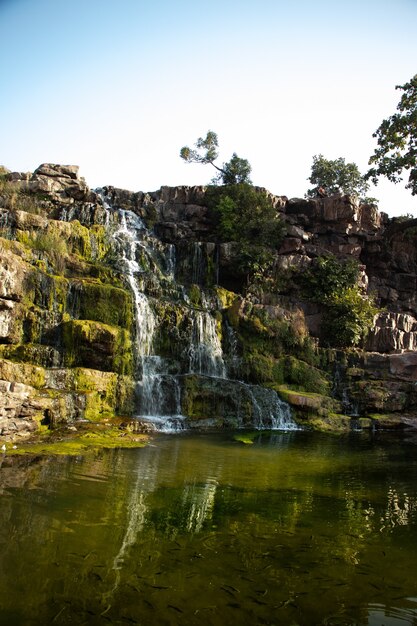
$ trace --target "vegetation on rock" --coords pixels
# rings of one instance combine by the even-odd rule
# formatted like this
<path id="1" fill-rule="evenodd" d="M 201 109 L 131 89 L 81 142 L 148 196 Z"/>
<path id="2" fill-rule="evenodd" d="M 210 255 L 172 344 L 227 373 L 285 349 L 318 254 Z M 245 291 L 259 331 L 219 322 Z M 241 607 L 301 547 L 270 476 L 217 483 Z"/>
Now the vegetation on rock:
<path id="1" fill-rule="evenodd" d="M 328 160 L 322 154 L 313 156 L 313 162 L 310 175 L 309 180 L 313 187 L 307 191 L 306 197 L 311 198 L 317 197 L 319 188 L 323 188 L 327 195 L 339 194 L 352 195 L 356 195 L 363 198 L 369 189 L 369 185 L 355 163 L 346 163 L 344 158 L 340 157 L 334 160 Z"/>
<path id="2" fill-rule="evenodd" d="M 374 318 L 378 312 L 374 296 L 365 294 L 358 283 L 360 268 L 358 262 L 352 259 L 341 262 L 332 255 L 324 257 L 318 257 L 308 270 L 299 276 L 306 297 L 324 306 L 324 324 L 323 333 L 325 344 L 334 347 L 343 347 L 358 346 L 363 342 L 372 326 Z"/>
<path id="3" fill-rule="evenodd" d="M 186 163 L 192 163 L 211 164 L 218 172 L 212 182 L 215 184 L 232 185 L 245 183 L 251 184 L 250 177 L 251 167 L 248 161 L 239 157 L 234 152 L 229 162 L 226 162 L 220 167 L 213 162 L 218 158 L 218 141 L 217 134 L 209 129 L 205 138 L 199 137 L 193 149 L 186 146 L 182 147 L 180 151 L 180 156 Z"/>
<path id="4" fill-rule="evenodd" d="M 271 199 L 265 190 L 257 189 L 246 183 L 231 185 L 226 185 L 219 187 L 209 187 L 206 192 L 205 200 L 213 215 L 217 237 L 220 242 L 233 242 L 237 243 L 236 267 L 239 272 L 253 274 L 257 272 L 265 273 L 271 262 L 273 254 L 277 249 L 284 235 L 284 226 L 278 215 Z"/>

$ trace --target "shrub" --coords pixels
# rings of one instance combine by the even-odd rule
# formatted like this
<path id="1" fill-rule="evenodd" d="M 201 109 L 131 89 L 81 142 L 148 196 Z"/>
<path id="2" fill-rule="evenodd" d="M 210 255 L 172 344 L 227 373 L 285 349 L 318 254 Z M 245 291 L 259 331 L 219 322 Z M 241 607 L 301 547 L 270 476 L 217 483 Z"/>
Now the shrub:
<path id="1" fill-rule="evenodd" d="M 378 312 L 373 296 L 366 296 L 361 293 L 358 286 L 353 286 L 333 294 L 332 298 L 328 300 L 324 320 L 326 331 L 326 338 L 330 346 L 335 347 L 357 346 L 363 342 L 372 326 L 374 317 Z"/>
<path id="2" fill-rule="evenodd" d="M 239 252 L 237 262 L 239 271 L 263 275 L 267 266 L 271 260 L 271 252 L 279 246 L 284 234 L 283 224 L 279 218 L 271 200 L 265 191 L 256 188 L 246 183 L 231 185 L 225 185 L 221 187 L 212 186 L 207 189 L 205 201 L 210 210 L 215 226 L 217 236 L 220 242 L 228 242 L 233 241 L 239 244 Z"/>
<path id="3" fill-rule="evenodd" d="M 358 262 L 352 258 L 342 262 L 332 255 L 317 258 L 308 271 L 298 277 L 303 293 L 306 298 L 322 304 L 324 309 L 322 332 L 326 344 L 331 347 L 353 347 L 361 344 L 372 326 L 374 317 L 378 312 L 374 296 L 365 294 L 358 284 L 360 269 Z"/>

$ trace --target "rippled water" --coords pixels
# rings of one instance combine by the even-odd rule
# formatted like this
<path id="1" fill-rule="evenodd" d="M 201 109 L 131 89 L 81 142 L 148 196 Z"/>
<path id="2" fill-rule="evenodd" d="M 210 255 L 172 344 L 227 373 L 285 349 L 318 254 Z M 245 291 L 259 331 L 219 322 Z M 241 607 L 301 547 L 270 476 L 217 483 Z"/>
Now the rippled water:
<path id="1" fill-rule="evenodd" d="M 135 450 L 102 451 L 98 455 L 72 458 L 4 459 L 0 474 L 0 624 L 64 624 L 223 625 L 336 625 L 400 626 L 417 624 L 417 439 L 353 434 L 348 437 L 321 436 L 304 432 L 257 435 L 252 446 L 237 442 L 231 433 L 158 436 L 149 447 Z"/>

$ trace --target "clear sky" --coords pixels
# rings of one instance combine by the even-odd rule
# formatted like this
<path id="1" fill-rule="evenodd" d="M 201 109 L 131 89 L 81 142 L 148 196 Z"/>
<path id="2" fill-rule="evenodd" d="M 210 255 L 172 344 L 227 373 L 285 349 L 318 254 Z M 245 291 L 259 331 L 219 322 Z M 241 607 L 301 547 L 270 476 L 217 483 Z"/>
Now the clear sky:
<path id="1" fill-rule="evenodd" d="M 278 195 L 302 197 L 307 189 L 313 154 L 322 154 L 330 160 L 341 156 L 356 163 L 364 173 L 377 142 L 371 136 L 384 118 L 394 113 L 401 94 L 394 89 L 417 73 L 417 0 L 16 0 L 0 0 L 0 162 L 12 170 L 31 171 L 43 162 L 77 164 L 91 188 L 108 184 L 133 190 L 152 191 L 163 185 L 206 184 L 213 175 L 212 167 L 185 163 L 179 157 L 180 146 L 191 145 L 211 128 L 219 135 L 220 161 L 227 161 L 234 151 L 252 164 L 252 181 Z M 417 199 L 400 185 L 382 181 L 368 193 L 380 199 L 380 209 L 394 215 L 417 212 Z"/>

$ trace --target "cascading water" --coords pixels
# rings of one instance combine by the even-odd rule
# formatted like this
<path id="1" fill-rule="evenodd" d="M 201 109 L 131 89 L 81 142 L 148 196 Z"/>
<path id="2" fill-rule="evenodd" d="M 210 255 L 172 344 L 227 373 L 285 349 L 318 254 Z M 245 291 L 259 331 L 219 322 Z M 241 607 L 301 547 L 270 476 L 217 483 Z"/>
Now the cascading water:
<path id="1" fill-rule="evenodd" d="M 191 338 L 189 349 L 189 372 L 197 374 L 222 378 L 226 378 L 226 368 L 224 363 L 221 343 L 216 328 L 216 320 L 207 312 L 196 311 L 193 318 Z"/>
<path id="2" fill-rule="evenodd" d="M 176 266 L 176 251 L 174 245 L 161 243 L 146 227 L 140 217 L 131 211 L 113 207 L 104 192 L 100 191 L 104 208 L 103 221 L 111 228 L 116 251 L 125 270 L 125 275 L 133 295 L 136 327 L 137 379 L 137 394 L 139 402 L 138 417 L 142 420 L 152 422 L 158 430 L 169 431 L 183 429 L 185 418 L 182 414 L 181 388 L 186 378 L 191 375 L 216 381 L 221 385 L 233 386 L 238 396 L 246 399 L 252 407 L 252 425 L 257 428 L 268 428 L 293 429 L 295 425 L 291 418 L 289 406 L 281 401 L 275 391 L 233 380 L 227 380 L 226 361 L 232 372 L 238 369 L 238 359 L 236 351 L 236 339 L 231 328 L 226 326 L 224 342 L 230 353 L 225 359 L 220 338 L 221 324 L 212 312 L 213 305 L 206 301 L 205 292 L 201 288 L 201 310 L 192 306 L 185 287 L 175 282 Z M 174 358 L 157 354 L 159 334 L 162 321 L 156 313 L 159 294 L 169 302 L 168 306 L 175 307 L 183 312 L 185 330 L 178 341 L 184 341 L 185 345 L 180 355 Z M 203 244 L 197 242 L 194 246 L 192 262 L 192 279 L 194 284 L 202 284 L 204 280 Z"/>
<path id="3" fill-rule="evenodd" d="M 122 258 L 126 268 L 126 275 L 134 297 L 136 321 L 137 347 L 137 353 L 139 361 L 137 388 L 140 404 L 139 416 L 147 421 L 154 423 L 158 429 L 167 431 L 180 429 L 183 418 L 180 405 L 180 390 L 178 380 L 168 373 L 165 361 L 159 356 L 154 354 L 153 343 L 158 321 L 148 297 L 141 289 L 141 275 L 156 263 L 151 247 L 146 241 L 149 234 L 141 219 L 131 211 L 119 210 L 120 220 L 119 228 L 113 233 L 113 238 L 119 245 Z M 175 272 L 175 257 L 173 247 L 168 245 L 166 255 L 163 255 L 163 266 L 162 272 L 172 279 Z M 142 266 L 137 260 L 138 256 L 142 260 Z"/>

